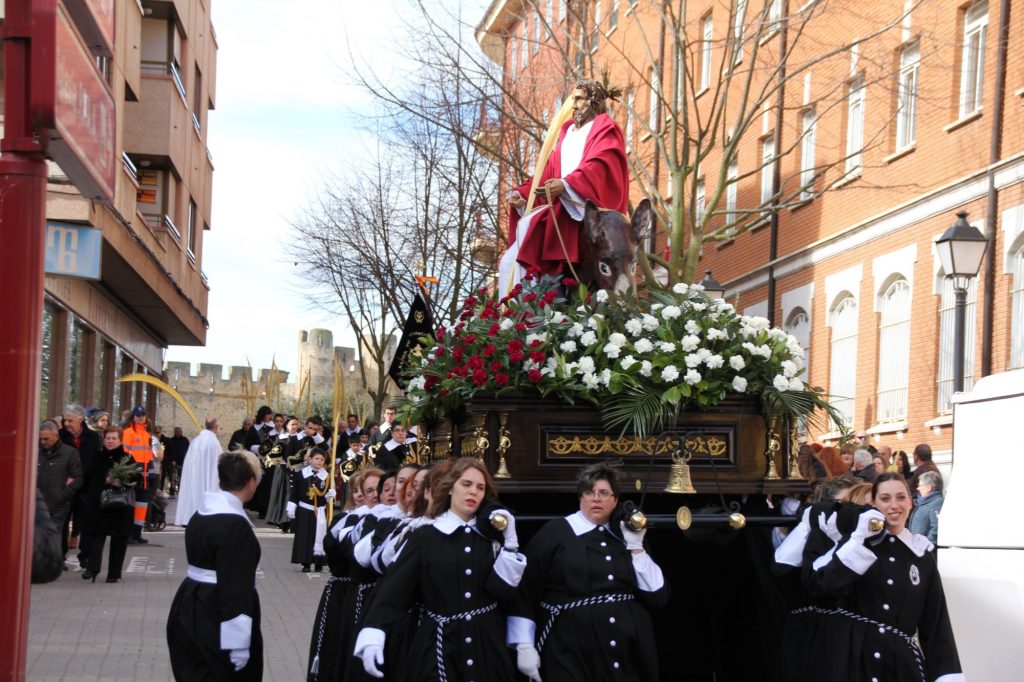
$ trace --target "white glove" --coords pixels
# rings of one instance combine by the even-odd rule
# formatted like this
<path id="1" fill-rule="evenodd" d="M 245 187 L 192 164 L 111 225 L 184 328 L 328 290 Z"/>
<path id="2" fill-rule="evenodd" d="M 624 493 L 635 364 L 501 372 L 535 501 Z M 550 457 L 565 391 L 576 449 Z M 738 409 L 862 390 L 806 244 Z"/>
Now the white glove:
<path id="1" fill-rule="evenodd" d="M 492 511 L 488 519 L 490 522 L 496 515 L 504 516 L 508 522 L 506 528 L 502 531 L 504 540 L 504 546 L 507 548 L 517 550 L 519 546 L 516 530 L 514 516 L 506 509 L 497 509 Z"/>
<path id="2" fill-rule="evenodd" d="M 296 505 L 293 503 L 288 503 L 286 510 L 286 515 L 288 519 L 293 520 L 296 515 Z"/>
<path id="3" fill-rule="evenodd" d="M 383 673 L 380 669 L 384 662 L 383 647 L 378 645 L 371 644 L 366 646 L 361 653 L 364 670 L 369 675 L 376 678 L 383 678 Z"/>
<path id="4" fill-rule="evenodd" d="M 243 649 L 235 649 L 229 650 L 229 658 L 234 667 L 235 671 L 241 671 L 247 664 L 250 658 L 250 650 L 247 648 Z"/>
<path id="5" fill-rule="evenodd" d="M 627 550 L 643 550 L 643 540 L 646 533 L 646 528 L 639 530 L 635 530 L 624 521 L 620 521 L 620 527 L 623 539 L 625 540 Z"/>
<path id="6" fill-rule="evenodd" d="M 521 643 L 516 645 L 517 653 L 517 667 L 520 672 L 534 682 L 542 682 L 539 671 L 540 665 L 540 657 L 538 652 L 534 645 L 529 643 Z"/>
<path id="7" fill-rule="evenodd" d="M 326 492 L 325 497 L 327 499 L 334 499 L 336 496 L 336 491 L 335 489 L 331 489 Z"/>
<path id="8" fill-rule="evenodd" d="M 841 540 L 842 536 L 837 527 L 837 513 L 833 512 L 830 516 L 826 517 L 825 513 L 821 512 L 818 519 L 819 527 L 833 543 L 837 543 Z"/>
<path id="9" fill-rule="evenodd" d="M 885 517 L 881 512 L 876 509 L 871 509 L 863 512 L 859 515 L 857 527 L 851 534 L 851 540 L 862 542 L 867 539 L 884 531 L 872 531 L 869 527 L 871 521 L 876 519 L 882 521 L 884 530 Z"/>

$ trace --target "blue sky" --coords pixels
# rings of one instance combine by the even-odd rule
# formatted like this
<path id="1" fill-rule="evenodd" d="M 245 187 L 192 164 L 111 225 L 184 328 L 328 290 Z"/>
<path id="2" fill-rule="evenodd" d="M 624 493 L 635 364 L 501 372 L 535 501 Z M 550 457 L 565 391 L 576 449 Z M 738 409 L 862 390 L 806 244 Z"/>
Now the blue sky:
<path id="1" fill-rule="evenodd" d="M 204 235 L 203 269 L 211 284 L 208 314 L 210 322 L 206 347 L 171 346 L 166 355 L 167 360 L 221 364 L 269 367 L 273 358 L 281 369 L 295 370 L 298 330 L 321 326 L 333 330 L 336 344 L 353 345 L 354 339 L 340 319 L 312 306 L 303 290 L 303 284 L 283 249 L 290 236 L 289 224 L 314 195 L 319 179 L 338 168 L 340 162 L 370 143 L 357 124 L 373 107 L 368 95 L 350 82 L 344 70 L 350 49 L 388 71 L 396 57 L 376 46 L 395 45 L 395 34 L 402 31 L 395 9 L 404 1 L 305 0 L 284 6 L 278 1 L 213 2 L 213 22 L 219 45 L 217 75 L 216 110 L 209 113 L 209 145 L 215 166 L 211 230 Z"/>

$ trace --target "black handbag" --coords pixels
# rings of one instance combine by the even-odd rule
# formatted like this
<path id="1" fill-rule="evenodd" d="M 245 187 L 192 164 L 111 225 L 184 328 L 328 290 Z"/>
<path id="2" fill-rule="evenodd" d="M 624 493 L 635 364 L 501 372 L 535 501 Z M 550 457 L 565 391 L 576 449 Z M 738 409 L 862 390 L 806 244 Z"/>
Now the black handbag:
<path id="1" fill-rule="evenodd" d="M 106 488 L 101 493 L 99 509 L 107 511 L 118 510 L 133 509 L 135 502 L 135 492 L 133 488 L 127 487 L 121 487 L 119 488 Z"/>

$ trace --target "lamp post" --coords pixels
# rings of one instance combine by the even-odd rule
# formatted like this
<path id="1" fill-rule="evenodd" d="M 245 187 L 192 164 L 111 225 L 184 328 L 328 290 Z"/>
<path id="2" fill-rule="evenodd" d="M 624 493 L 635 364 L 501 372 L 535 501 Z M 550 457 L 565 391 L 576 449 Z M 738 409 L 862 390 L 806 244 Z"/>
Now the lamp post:
<path id="1" fill-rule="evenodd" d="M 934 242 L 946 277 L 952 279 L 955 296 L 955 307 L 953 353 L 953 392 L 963 392 L 966 297 L 970 280 L 977 276 L 987 245 L 987 239 L 981 231 L 966 221 L 967 211 L 959 211 L 957 222 Z"/>
<path id="2" fill-rule="evenodd" d="M 724 286 L 712 277 L 712 270 L 707 270 L 704 278 L 698 283 L 704 288 L 704 293 L 712 299 L 717 299 L 724 298 L 725 290 Z"/>

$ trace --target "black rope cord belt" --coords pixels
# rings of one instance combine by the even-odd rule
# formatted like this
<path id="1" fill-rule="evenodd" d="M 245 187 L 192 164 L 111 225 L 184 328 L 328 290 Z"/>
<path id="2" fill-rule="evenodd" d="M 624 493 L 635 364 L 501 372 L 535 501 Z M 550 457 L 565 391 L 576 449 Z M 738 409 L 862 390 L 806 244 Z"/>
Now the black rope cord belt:
<path id="1" fill-rule="evenodd" d="M 438 676 L 439 682 L 447 682 L 446 669 L 444 661 L 443 644 L 444 630 L 445 626 L 453 622 L 461 620 L 469 621 L 473 618 L 497 610 L 497 603 L 492 603 L 483 607 L 445 617 L 424 608 L 424 613 L 436 623 L 436 635 L 435 639 Z"/>
<path id="2" fill-rule="evenodd" d="M 634 595 L 629 593 L 616 593 L 614 594 L 600 595 L 562 604 L 549 604 L 541 601 L 540 605 L 548 612 L 548 616 L 537 643 L 538 652 L 542 649 L 556 619 L 563 612 L 577 608 L 621 602 L 634 600 Z"/>
<path id="3" fill-rule="evenodd" d="M 790 611 L 794 615 L 800 615 L 806 613 L 816 613 L 820 615 L 839 615 L 878 628 L 880 632 L 888 632 L 903 640 L 910 650 L 913 656 L 922 682 L 928 682 L 924 671 L 923 654 L 913 637 L 893 626 L 841 608 L 827 609 L 814 606 L 808 606 Z"/>

